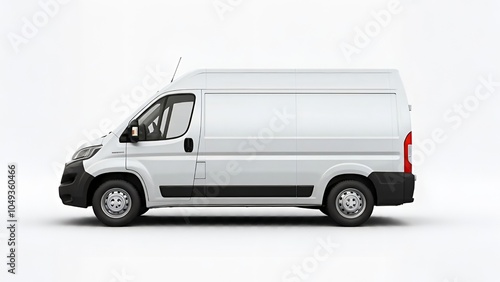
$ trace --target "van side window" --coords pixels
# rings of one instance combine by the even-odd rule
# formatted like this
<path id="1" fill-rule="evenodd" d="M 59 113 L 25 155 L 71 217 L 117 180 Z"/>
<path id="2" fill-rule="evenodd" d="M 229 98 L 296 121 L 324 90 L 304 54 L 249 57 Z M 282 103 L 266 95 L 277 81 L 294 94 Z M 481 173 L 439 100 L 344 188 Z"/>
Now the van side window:
<path id="1" fill-rule="evenodd" d="M 188 129 L 191 118 L 192 110 L 193 110 L 194 100 L 189 101 L 188 99 L 183 101 L 179 101 L 172 103 L 171 108 L 172 108 L 170 118 L 170 122 L 168 123 L 168 127 L 165 133 L 166 139 L 173 138 L 183 135 Z"/>
<path id="2" fill-rule="evenodd" d="M 175 94 L 162 98 L 156 102 L 138 118 L 140 136 L 139 137 L 139 141 L 150 141 L 171 139 L 179 137 L 185 134 L 189 127 L 194 106 L 195 96 L 191 94 Z"/>

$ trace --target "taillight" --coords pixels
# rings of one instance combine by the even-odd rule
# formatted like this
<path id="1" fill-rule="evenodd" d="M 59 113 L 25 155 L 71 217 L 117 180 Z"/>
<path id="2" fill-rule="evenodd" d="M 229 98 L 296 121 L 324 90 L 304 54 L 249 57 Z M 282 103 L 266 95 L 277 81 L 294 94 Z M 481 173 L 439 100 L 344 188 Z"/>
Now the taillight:
<path id="1" fill-rule="evenodd" d="M 404 141 L 404 172 L 407 173 L 412 173 L 412 132 L 409 132 Z"/>

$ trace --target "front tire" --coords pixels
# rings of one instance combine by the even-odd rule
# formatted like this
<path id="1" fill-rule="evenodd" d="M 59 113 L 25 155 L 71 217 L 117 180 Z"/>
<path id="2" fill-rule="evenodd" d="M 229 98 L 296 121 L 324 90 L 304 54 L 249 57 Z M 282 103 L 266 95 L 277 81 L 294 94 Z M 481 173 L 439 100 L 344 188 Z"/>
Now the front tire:
<path id="1" fill-rule="evenodd" d="M 94 194 L 92 202 L 93 210 L 96 217 L 104 224 L 110 226 L 125 226 L 132 222 L 139 214 L 141 207 L 141 203 L 140 196 L 135 187 L 127 181 L 121 180 L 111 180 L 105 182 L 99 186 Z"/>
<path id="2" fill-rule="evenodd" d="M 342 226 L 359 226 L 368 220 L 372 213 L 374 205 L 374 199 L 371 191 L 364 183 L 353 180 L 346 180 L 335 185 L 331 190 L 327 198 L 327 207 L 329 216 L 337 223 Z"/>

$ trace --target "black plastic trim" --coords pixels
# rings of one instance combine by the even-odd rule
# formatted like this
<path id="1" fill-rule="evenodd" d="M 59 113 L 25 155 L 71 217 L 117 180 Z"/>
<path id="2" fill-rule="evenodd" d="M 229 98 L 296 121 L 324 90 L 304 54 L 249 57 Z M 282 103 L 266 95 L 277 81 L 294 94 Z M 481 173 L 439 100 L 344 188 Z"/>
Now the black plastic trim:
<path id="1" fill-rule="evenodd" d="M 412 173 L 394 172 L 372 172 L 368 177 L 374 185 L 377 200 L 376 205 L 380 206 L 387 205 L 398 205 L 412 202 L 414 201 L 413 197 L 415 182 L 415 177 Z"/>
<path id="2" fill-rule="evenodd" d="M 187 198 L 191 197 L 192 191 L 192 186 L 186 185 L 180 185 L 178 186 L 160 186 L 160 191 L 162 196 L 165 197 L 180 197 Z"/>
<path id="3" fill-rule="evenodd" d="M 94 177 L 86 172 L 83 165 L 83 161 L 76 161 L 66 165 L 62 176 L 61 183 L 59 187 L 59 194 L 61 201 L 62 199 L 63 204 L 72 206 L 81 207 L 85 208 L 88 207 L 87 198 L 87 192 L 90 185 Z"/>
<path id="4" fill-rule="evenodd" d="M 181 197 L 185 198 L 194 197 L 311 197 L 313 190 L 313 185 L 302 185 L 298 186 L 292 185 L 233 185 L 227 186 L 193 185 L 195 186 L 187 185 L 170 185 L 168 186 L 160 186 L 160 191 L 162 196 L 168 198 L 173 197 L 171 198 Z"/>
<path id="5" fill-rule="evenodd" d="M 297 197 L 309 197 L 312 195 L 313 191 L 313 185 L 300 185 L 298 186 L 297 187 Z"/>

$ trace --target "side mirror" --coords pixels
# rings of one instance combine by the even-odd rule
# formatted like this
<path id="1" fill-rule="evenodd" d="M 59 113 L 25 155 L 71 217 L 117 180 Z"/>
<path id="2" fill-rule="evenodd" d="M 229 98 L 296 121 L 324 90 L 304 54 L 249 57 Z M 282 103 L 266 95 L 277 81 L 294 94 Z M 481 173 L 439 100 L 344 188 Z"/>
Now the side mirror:
<path id="1" fill-rule="evenodd" d="M 139 125 L 137 120 L 132 120 L 134 121 L 131 121 L 128 128 L 129 128 L 129 138 L 130 142 L 135 143 L 139 141 Z"/>

